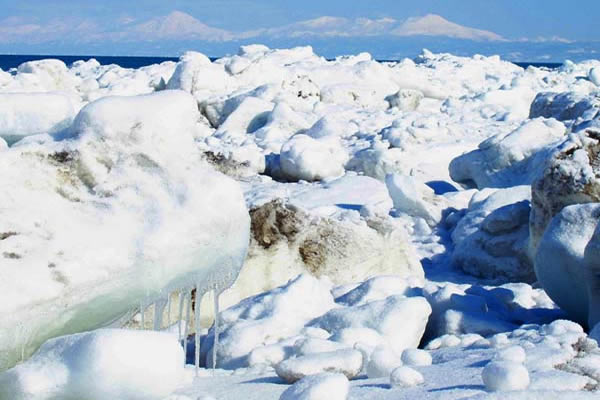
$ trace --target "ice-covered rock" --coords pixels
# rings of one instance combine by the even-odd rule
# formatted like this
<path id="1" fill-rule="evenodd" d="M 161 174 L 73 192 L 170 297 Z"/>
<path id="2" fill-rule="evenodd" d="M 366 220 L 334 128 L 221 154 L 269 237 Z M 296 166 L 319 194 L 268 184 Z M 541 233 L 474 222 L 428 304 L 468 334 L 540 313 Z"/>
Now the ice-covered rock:
<path id="1" fill-rule="evenodd" d="M 557 214 L 566 206 L 573 204 L 588 203 L 600 201 L 600 184 L 596 176 L 598 168 L 598 159 L 600 151 L 600 133 L 589 130 L 578 134 L 571 134 L 559 145 L 555 149 L 547 160 L 545 168 L 532 184 L 532 208 L 529 221 L 530 229 L 530 250 L 533 258 L 543 234 L 553 217 Z"/>
<path id="2" fill-rule="evenodd" d="M 0 398 L 15 400 L 85 399 L 96 400 L 116 399 L 129 400 L 161 399 L 170 394 L 185 381 L 184 354 L 176 336 L 152 331 L 102 329 L 96 331 L 55 338 L 45 343 L 30 360 L 0 374 Z"/>
<path id="3" fill-rule="evenodd" d="M 282 393 L 280 400 L 346 400 L 349 390 L 349 383 L 348 379 L 345 375 L 338 373 L 321 373 L 319 374 L 307 376 L 301 379 Z"/>
<path id="4" fill-rule="evenodd" d="M 422 384 L 426 381 L 423 376 L 419 371 L 407 366 L 400 366 L 392 371 L 390 378 L 390 384 L 392 388 L 407 388 Z"/>
<path id="5" fill-rule="evenodd" d="M 193 139 L 198 113 L 195 101 L 186 93 L 179 91 L 165 91 L 156 94 L 136 97 L 106 98 L 90 104 L 79 113 L 70 129 L 71 139 L 19 145 L 2 152 L 0 167 L 4 173 L 0 188 L 12 194 L 4 199 L 0 222 L 2 228 L 0 246 L 3 267 L 0 271 L 0 320 L 0 369 L 8 368 L 22 358 L 30 355 L 42 342 L 51 337 L 100 327 L 113 321 L 140 304 L 166 297 L 170 291 L 199 285 L 200 290 L 217 286 L 221 290 L 233 284 L 245 257 L 249 239 L 250 221 L 239 185 L 213 170 L 201 161 Z"/>
<path id="6" fill-rule="evenodd" d="M 360 372 L 363 365 L 363 356 L 361 352 L 353 349 L 345 349 L 331 352 L 315 353 L 288 359 L 278 364 L 275 368 L 277 375 L 287 383 L 293 383 L 307 376 L 327 372 L 344 374 L 347 379 L 354 379 Z"/>
<path id="7" fill-rule="evenodd" d="M 479 144 L 478 149 L 457 157 L 450 163 L 449 172 L 453 180 L 480 188 L 489 187 L 507 187 L 530 184 L 543 167 L 549 152 L 548 147 L 562 138 L 565 133 L 565 125 L 555 120 L 538 118 L 532 120 L 528 120 L 515 130 L 507 134 L 502 133 L 491 137 Z"/>
<path id="8" fill-rule="evenodd" d="M 56 134 L 68 128 L 71 124 L 75 115 L 75 109 L 69 97 L 59 93 L 0 93 L 0 137 L 6 140 L 9 144 L 13 143 L 26 136 L 41 134 Z"/>
<path id="9" fill-rule="evenodd" d="M 529 386 L 530 380 L 527 368 L 521 364 L 509 361 L 492 361 L 484 369 L 482 373 L 482 379 L 488 391 L 507 391 L 524 390 Z"/>
<path id="10" fill-rule="evenodd" d="M 452 239 L 456 247 L 452 255 L 452 261 L 467 273 L 480 277 L 513 281 L 521 281 L 530 282 L 535 279 L 533 267 L 528 254 L 529 219 L 530 207 L 530 188 L 526 186 L 516 186 L 516 187 L 494 191 L 483 191 L 474 195 L 464 217 L 458 223 L 452 234 Z"/>

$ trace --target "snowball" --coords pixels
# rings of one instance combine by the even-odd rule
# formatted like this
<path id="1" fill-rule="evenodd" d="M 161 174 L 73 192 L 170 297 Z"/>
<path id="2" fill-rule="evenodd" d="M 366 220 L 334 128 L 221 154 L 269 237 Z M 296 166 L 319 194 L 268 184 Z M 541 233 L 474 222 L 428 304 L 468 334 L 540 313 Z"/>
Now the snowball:
<path id="1" fill-rule="evenodd" d="M 355 378 L 361 371 L 363 364 L 363 357 L 360 351 L 352 349 L 346 349 L 329 352 L 310 354 L 288 359 L 278 364 L 275 368 L 277 375 L 285 381 L 292 384 L 306 376 L 326 372 L 332 372 L 344 374 L 349 379 Z"/>
<path id="2" fill-rule="evenodd" d="M 279 399 L 282 400 L 346 400 L 349 390 L 349 383 L 348 378 L 342 374 L 332 373 L 322 373 L 314 375 L 307 376 L 298 381 L 283 392 Z"/>
<path id="3" fill-rule="evenodd" d="M 385 377 L 389 376 L 394 369 L 402 365 L 402 360 L 390 348 L 379 346 L 371 354 L 368 362 L 366 366 L 366 370 L 367 376 L 371 379 Z"/>
<path id="4" fill-rule="evenodd" d="M 280 157 L 281 168 L 284 174 L 291 180 L 303 180 L 312 181 L 341 176 L 344 171 L 344 165 L 347 159 L 345 151 L 335 138 L 331 139 L 327 138 L 318 140 L 303 134 L 298 134 L 293 137 L 282 146 Z"/>
<path id="5" fill-rule="evenodd" d="M 526 354 L 524 349 L 520 346 L 510 346 L 499 351 L 494 358 L 495 360 L 502 361 L 508 361 L 516 363 L 524 363 L 526 358 Z"/>
<path id="6" fill-rule="evenodd" d="M 483 381 L 488 391 L 503 391 L 524 390 L 529 386 L 530 380 L 528 370 L 522 364 L 509 361 L 492 361 L 483 369 L 482 376 Z"/>
<path id="7" fill-rule="evenodd" d="M 412 368 L 406 366 L 402 366 L 393 370 L 390 376 L 390 385 L 394 388 L 404 388 L 416 386 L 424 383 L 425 380 L 422 374 L 418 371 Z"/>
<path id="8" fill-rule="evenodd" d="M 69 97 L 56 93 L 0 93 L 0 138 L 4 139 L 10 144 L 26 136 L 41 134 L 55 134 L 69 127 L 75 115 L 75 109 Z"/>
<path id="9" fill-rule="evenodd" d="M 402 354 L 401 358 L 403 363 L 408 366 L 427 366 L 432 364 L 432 358 L 431 354 L 427 351 L 419 349 L 406 349 Z"/>
<path id="10" fill-rule="evenodd" d="M 84 398 L 91 400 L 121 399 L 126 400 L 161 399 L 175 390 L 185 379 L 183 350 L 174 335 L 150 331 L 102 329 L 91 332 L 61 337 L 47 341 L 30 360 L 12 369 L 0 374 L 0 397 L 13 400 L 28 399 Z"/>

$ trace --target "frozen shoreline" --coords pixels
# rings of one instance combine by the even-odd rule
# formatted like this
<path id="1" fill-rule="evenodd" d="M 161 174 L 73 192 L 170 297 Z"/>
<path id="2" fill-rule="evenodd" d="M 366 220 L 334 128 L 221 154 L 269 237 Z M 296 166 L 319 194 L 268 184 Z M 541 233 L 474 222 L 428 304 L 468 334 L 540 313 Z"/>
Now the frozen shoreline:
<path id="1" fill-rule="evenodd" d="M 595 264 L 596 223 L 579 224 L 591 211 L 577 203 L 596 202 L 596 129 L 600 129 L 600 61 L 566 62 L 558 69 L 520 67 L 493 56 L 460 57 L 430 52 L 392 64 L 378 63 L 365 53 L 327 61 L 307 47 L 277 50 L 257 45 L 243 47 L 237 55 L 212 61 L 200 53 L 188 52 L 180 60 L 133 69 L 101 65 L 94 60 L 67 65 L 55 60 L 27 62 L 14 73 L 0 72 L 0 163 L 4 171 L 0 186 L 8 195 L 0 204 L 0 259 L 6 266 L 0 269 L 0 318 L 8 317 L 15 334 L 0 333 L 0 347 L 30 354 L 44 339 L 108 324 L 128 310 L 153 302 L 162 310 L 171 292 L 192 289 L 220 291 L 222 337 L 213 354 L 214 328 L 187 344 L 187 356 L 168 350 L 179 336 L 165 333 L 154 339 L 138 331 L 140 343 L 156 344 L 172 361 L 184 356 L 204 367 L 218 363 L 217 378 L 210 371 L 178 368 L 162 371 L 159 358 L 147 357 L 146 378 L 136 372 L 135 347 L 127 358 L 133 371 L 130 378 L 113 369 L 114 355 L 135 331 L 95 331 L 81 339 L 49 341 L 35 357 L 0 376 L 2 400 L 66 398 L 84 393 L 93 398 L 144 398 L 195 399 L 206 394 L 217 399 L 278 398 L 289 386 L 284 384 L 321 371 L 343 373 L 301 381 L 282 398 L 320 390 L 348 390 L 348 399 L 391 398 L 494 398 L 491 390 L 527 390 L 510 394 L 517 398 L 590 398 L 600 382 L 600 352 L 579 324 L 560 320 L 567 318 L 542 288 L 561 304 L 566 293 L 562 264 L 590 270 Z M 34 302 L 54 311 L 56 325 L 49 334 L 37 328 Z M 186 320 L 211 321 L 215 313 L 206 298 Z M 122 300 L 104 304 L 84 295 L 89 280 L 104 291 L 99 297 Z M 558 251 L 550 262 L 531 253 L 539 247 Z M 582 277 L 575 298 L 587 304 L 586 283 Z M 574 194 L 564 198 L 551 190 L 558 181 Z M 573 220 L 578 228 L 569 234 L 555 218 Z M 119 381 L 111 388 L 92 384 L 93 378 Z M 146 384 L 163 373 L 170 377 L 161 387 Z M 69 216 L 70 224 L 45 217 L 45 213 Z M 72 312 L 91 316 L 85 325 L 68 315 Z M 19 275 L 25 268 L 33 278 L 21 284 Z M 569 315 L 585 326 L 588 317 L 573 314 Z M 407 353 L 421 344 L 427 353 Z M 547 171 L 551 166 L 563 174 L 556 178 Z M 17 361 L 14 356 L 0 367 L 9 368 Z M 52 365 L 48 373 L 40 373 L 40 365 Z M 78 311 L 59 312 L 66 304 Z M 433 364 L 418 362 L 431 355 Z"/>

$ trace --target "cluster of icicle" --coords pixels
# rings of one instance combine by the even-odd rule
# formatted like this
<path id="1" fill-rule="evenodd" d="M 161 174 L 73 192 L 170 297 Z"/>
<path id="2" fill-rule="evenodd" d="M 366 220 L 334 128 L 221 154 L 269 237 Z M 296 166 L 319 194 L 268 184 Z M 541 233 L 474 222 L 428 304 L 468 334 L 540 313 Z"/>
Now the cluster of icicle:
<path id="1" fill-rule="evenodd" d="M 212 290 L 214 294 L 214 343 L 212 349 L 212 368 L 215 369 L 217 358 L 216 354 L 219 341 L 219 297 L 223 290 L 216 285 L 209 289 L 204 286 L 198 285 L 193 289 L 181 290 L 178 295 L 179 299 L 177 326 L 179 342 L 182 343 L 184 354 L 184 364 L 187 360 L 187 351 L 189 331 L 189 325 L 191 310 L 194 309 L 194 323 L 195 363 L 196 374 L 198 374 L 200 366 L 200 333 L 201 329 L 200 314 L 200 303 L 205 294 Z M 140 320 L 141 329 L 145 329 L 145 313 L 147 308 L 154 307 L 153 329 L 158 332 L 163 326 L 163 316 L 166 307 L 166 327 L 171 326 L 172 319 L 171 316 L 172 298 L 170 294 L 166 299 L 161 299 L 151 304 L 140 303 L 141 322 Z M 185 309 L 185 319 L 183 319 L 184 314 Z"/>

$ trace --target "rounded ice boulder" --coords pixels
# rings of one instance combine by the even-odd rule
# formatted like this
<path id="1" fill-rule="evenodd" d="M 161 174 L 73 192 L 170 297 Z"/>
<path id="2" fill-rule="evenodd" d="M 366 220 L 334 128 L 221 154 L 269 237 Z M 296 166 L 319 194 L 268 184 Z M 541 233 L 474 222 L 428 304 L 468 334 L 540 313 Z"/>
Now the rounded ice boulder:
<path id="1" fill-rule="evenodd" d="M 519 363 L 508 361 L 492 361 L 483 369 L 482 378 L 487 390 L 492 391 L 501 391 L 524 390 L 529 386 L 530 380 L 528 371 L 526 367 Z"/>

